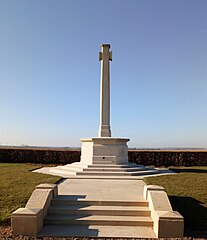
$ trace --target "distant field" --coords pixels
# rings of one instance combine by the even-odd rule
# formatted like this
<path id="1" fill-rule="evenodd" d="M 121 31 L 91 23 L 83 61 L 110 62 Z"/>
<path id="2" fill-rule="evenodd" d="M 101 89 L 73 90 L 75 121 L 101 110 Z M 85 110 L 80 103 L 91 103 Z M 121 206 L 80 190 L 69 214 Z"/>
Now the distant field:
<path id="1" fill-rule="evenodd" d="M 154 150 L 150 149 L 149 150 L 145 149 L 129 149 L 129 151 L 145 152 L 207 152 L 207 149 L 152 149 Z"/>
<path id="2" fill-rule="evenodd" d="M 81 149 L 77 147 L 78 148 L 74 147 L 75 148 L 69 147 L 42 147 L 36 146 L 38 147 L 32 146 L 27 146 L 29 147 L 25 146 L 1 146 L 0 144 L 0 149 L 12 149 L 27 150 L 44 150 L 59 151 L 80 151 Z"/>

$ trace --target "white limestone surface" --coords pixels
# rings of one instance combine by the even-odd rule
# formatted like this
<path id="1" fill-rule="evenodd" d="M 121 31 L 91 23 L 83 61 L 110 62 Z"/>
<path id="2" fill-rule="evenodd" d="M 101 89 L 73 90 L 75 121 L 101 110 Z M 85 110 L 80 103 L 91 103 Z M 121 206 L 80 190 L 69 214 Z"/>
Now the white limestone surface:
<path id="1" fill-rule="evenodd" d="M 102 52 L 99 53 L 99 59 L 101 62 L 101 69 L 100 98 L 100 124 L 98 136 L 101 137 L 111 137 L 110 120 L 110 67 L 109 63 L 110 59 L 112 62 L 112 54 L 113 53 L 109 52 L 110 46 L 109 44 L 103 44 L 101 47 Z"/>
<path id="2" fill-rule="evenodd" d="M 129 181 L 127 180 L 116 180 L 80 179 L 67 179 L 60 183 L 58 187 L 59 196 L 67 199 L 84 202 L 84 201 L 93 203 L 93 201 L 102 203 L 103 202 L 108 202 L 108 204 L 116 202 L 120 203 L 120 208 L 127 209 L 132 207 L 126 207 L 132 203 L 141 202 L 145 202 L 143 195 L 143 188 L 145 184 L 141 179 L 140 181 L 134 180 Z M 81 225 L 45 225 L 38 235 L 41 236 L 74 236 L 107 237 L 147 237 L 154 238 L 155 236 L 154 232 L 151 226 L 146 227 L 144 226 L 126 226 L 128 221 L 133 217 L 122 216 L 125 221 L 126 225 L 122 226 L 113 225 L 113 220 L 112 225 L 108 226 L 104 225 L 87 225 L 89 224 Z M 110 216 L 106 213 L 100 218 L 105 220 L 109 219 L 118 218 L 118 216 Z M 104 209 L 109 210 L 111 207 L 102 207 L 102 212 Z M 91 217 L 97 217 L 91 215 Z"/>
<path id="3" fill-rule="evenodd" d="M 123 163 L 128 163 L 128 150 L 127 143 L 130 139 L 122 138 L 100 137 L 102 138 L 93 138 L 81 139 L 82 144 L 81 149 L 81 163 L 84 164 L 90 164 L 97 163 L 100 161 L 111 161 L 118 164 Z"/>

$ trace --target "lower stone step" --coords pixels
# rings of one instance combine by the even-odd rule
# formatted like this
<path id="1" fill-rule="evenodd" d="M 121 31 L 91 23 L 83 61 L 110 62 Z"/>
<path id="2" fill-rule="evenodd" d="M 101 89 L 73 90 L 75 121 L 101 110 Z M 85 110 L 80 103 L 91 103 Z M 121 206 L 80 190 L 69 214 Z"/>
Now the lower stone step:
<path id="1" fill-rule="evenodd" d="M 62 167 L 59 167 L 55 168 L 51 168 L 50 171 L 52 173 L 60 174 L 61 175 L 76 176 L 76 174 L 77 170 L 73 169 L 63 169 Z"/>
<path id="2" fill-rule="evenodd" d="M 93 164 L 114 164 L 114 162 L 113 161 L 105 160 L 100 160 L 98 161 L 93 161 Z"/>
<path id="3" fill-rule="evenodd" d="M 112 167 L 108 168 L 110 167 L 107 168 L 101 167 L 95 167 L 91 168 L 84 168 L 83 171 L 84 172 L 101 171 L 100 172 L 104 171 L 104 172 L 108 171 L 109 172 L 127 172 L 142 171 L 150 170 L 153 168 L 149 169 L 151 168 L 135 167 L 128 167 L 122 168 Z"/>
<path id="4" fill-rule="evenodd" d="M 86 215 L 99 215 L 118 216 L 150 216 L 150 211 L 148 207 L 127 206 L 101 206 L 93 205 L 91 206 L 51 206 L 48 210 L 48 215 L 60 215 L 71 214 L 71 215 L 75 214 L 83 216 Z"/>
<path id="5" fill-rule="evenodd" d="M 116 226 L 142 226 L 151 227 L 153 226 L 153 222 L 151 218 L 149 217 L 126 216 L 110 216 L 96 215 L 88 216 L 68 215 L 60 215 L 62 216 L 54 215 L 49 215 L 45 218 L 44 222 L 45 224 L 58 225 L 58 224 L 65 225 L 95 225 Z"/>
<path id="6" fill-rule="evenodd" d="M 153 170 L 137 171 L 133 171 L 129 172 L 125 171 L 121 172 L 117 172 L 113 171 L 114 172 L 106 171 L 95 171 L 97 170 L 92 171 L 88 171 L 86 170 L 82 172 L 77 172 L 76 175 L 92 175 L 90 176 L 96 175 L 101 176 L 99 175 L 106 176 L 136 176 L 156 174 L 160 171 L 154 169 Z"/>
<path id="7" fill-rule="evenodd" d="M 144 197 L 137 198 L 137 201 L 131 201 L 127 200 L 125 201 L 121 201 L 115 200 L 117 201 L 109 200 L 104 200 L 98 201 L 100 200 L 84 199 L 84 198 L 82 199 L 75 196 L 59 196 L 53 199 L 52 198 L 51 205 L 54 206 L 83 206 L 81 207 L 88 206 L 123 206 L 123 207 L 127 206 L 130 207 L 128 206 L 148 207 L 148 203 L 147 201 L 142 198 Z"/>
<path id="8" fill-rule="evenodd" d="M 110 227 L 112 226 L 94 225 L 69 225 L 71 226 L 65 225 L 61 225 L 57 224 L 59 225 L 44 225 L 43 229 L 38 233 L 38 236 L 42 237 L 46 236 L 51 237 L 59 237 L 59 236 L 63 237 L 65 236 L 67 240 L 69 236 L 70 237 L 77 237 L 85 237 L 98 238 L 96 237 L 103 238 L 128 238 L 126 239 L 133 238 L 149 238 L 156 238 L 156 236 L 152 228 L 153 227 L 137 226 L 116 226 Z"/>
<path id="9" fill-rule="evenodd" d="M 140 165 L 135 164 L 137 163 L 120 164 L 114 164 L 116 163 L 111 164 L 108 164 L 104 162 L 105 163 L 93 163 L 92 165 L 88 165 L 88 168 L 95 168 L 99 167 L 104 168 L 123 168 L 138 167 L 143 167 L 144 169 L 144 166 Z"/>
<path id="10" fill-rule="evenodd" d="M 103 175 L 99 174 L 101 175 L 77 175 L 73 176 L 73 175 L 68 176 L 64 175 L 60 175 L 66 178 L 75 179 L 90 179 L 103 180 L 101 179 L 106 180 L 139 180 L 143 179 L 146 175 L 134 176 L 126 176 L 128 175 L 118 176 L 111 175 L 109 176 Z M 150 174 L 149 175 L 150 177 Z"/>

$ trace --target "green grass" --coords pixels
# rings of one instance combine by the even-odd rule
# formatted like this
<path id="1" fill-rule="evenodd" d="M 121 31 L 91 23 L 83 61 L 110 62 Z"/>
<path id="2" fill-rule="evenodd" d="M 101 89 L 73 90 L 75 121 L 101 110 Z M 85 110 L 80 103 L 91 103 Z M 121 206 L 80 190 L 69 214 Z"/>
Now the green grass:
<path id="1" fill-rule="evenodd" d="M 183 215 L 185 223 L 185 228 L 193 230 L 207 230 L 207 167 L 173 167 L 169 168 L 179 174 L 173 175 L 169 175 L 156 177 L 144 178 L 144 180 L 147 184 L 151 184 L 163 186 L 166 190 L 169 196 L 170 201 L 172 205 L 173 209 L 179 212 Z"/>
<path id="2" fill-rule="evenodd" d="M 28 200 L 35 187 L 39 184 L 44 183 L 56 183 L 60 178 L 60 177 L 30 172 L 37 168 L 41 167 L 41 165 L 23 164 L 18 164 L 0 163 L 0 224 L 4 224 L 9 222 L 9 220 L 11 213 L 20 207 L 24 207 Z"/>

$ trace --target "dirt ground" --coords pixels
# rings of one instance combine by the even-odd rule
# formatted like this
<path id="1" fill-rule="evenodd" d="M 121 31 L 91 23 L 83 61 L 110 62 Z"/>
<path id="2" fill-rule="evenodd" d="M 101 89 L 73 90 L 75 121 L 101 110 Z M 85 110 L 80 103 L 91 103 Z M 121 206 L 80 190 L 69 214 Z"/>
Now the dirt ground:
<path id="1" fill-rule="evenodd" d="M 12 234 L 11 226 L 0 226 L 0 237 L 3 236 L 11 236 Z"/>
<path id="2" fill-rule="evenodd" d="M 12 231 L 11 226 L 0 226 L 0 240 L 96 240 L 94 239 L 103 240 L 115 240 L 111 238 L 89 238 L 85 237 L 81 238 L 75 237 L 41 237 L 23 236 L 12 236 Z M 175 239 L 178 240 L 206 240 L 207 238 L 203 238 L 183 237 L 185 238 Z M 126 238 L 124 239 L 116 238 L 116 240 L 130 240 Z M 174 239 L 172 238 L 168 238 L 168 240 Z M 135 238 L 131 239 L 134 240 L 135 240 Z M 162 240 L 164 240 L 163 237 Z M 144 240 L 146 240 L 145 238 Z"/>

